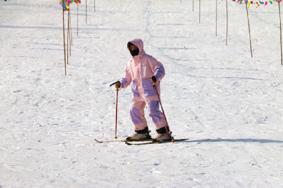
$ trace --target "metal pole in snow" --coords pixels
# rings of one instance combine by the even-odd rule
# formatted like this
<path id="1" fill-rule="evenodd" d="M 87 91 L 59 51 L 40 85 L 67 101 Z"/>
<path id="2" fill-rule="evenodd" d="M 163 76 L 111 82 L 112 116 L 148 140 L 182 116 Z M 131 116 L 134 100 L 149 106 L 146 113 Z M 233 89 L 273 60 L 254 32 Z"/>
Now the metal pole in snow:
<path id="1" fill-rule="evenodd" d="M 216 37 L 218 34 L 218 0 L 216 0 Z"/>
<path id="2" fill-rule="evenodd" d="M 69 58 L 68 60 L 69 56 L 69 10 L 68 12 L 68 19 L 67 22 L 68 22 L 67 26 L 68 24 L 67 29 L 67 51 L 66 49 L 67 53 L 67 64 L 69 64 Z"/>
<path id="3" fill-rule="evenodd" d="M 248 30 L 249 34 L 250 46 L 250 50 L 251 56 L 253 59 L 253 51 L 252 46 L 251 33 L 250 24 L 249 15 L 248 6 L 246 2 L 246 11 L 248 23 Z"/>
<path id="4" fill-rule="evenodd" d="M 228 28 L 229 30 L 228 26 L 229 28 L 228 21 L 229 21 L 228 18 L 228 0 L 226 0 L 226 47 L 228 44 Z"/>
<path id="5" fill-rule="evenodd" d="M 199 0 L 199 23 L 201 23 L 201 0 Z"/>
<path id="6" fill-rule="evenodd" d="M 71 18 L 70 11 L 69 9 L 68 18 L 68 35 L 69 43 L 70 57 L 71 55 L 71 47 L 73 42 L 72 37 L 72 33 L 71 22 Z"/>
<path id="7" fill-rule="evenodd" d="M 65 22 L 64 9 L 64 5 L 62 5 L 62 11 L 63 25 L 63 41 L 64 55 L 64 61 L 65 75 L 67 75 L 67 67 L 66 56 L 66 52 L 65 37 Z"/>
<path id="8" fill-rule="evenodd" d="M 88 15 L 87 11 L 88 7 L 87 0 L 86 1 L 86 18 L 85 16 L 86 20 L 86 25 L 87 23 L 87 19 Z"/>
<path id="9" fill-rule="evenodd" d="M 79 29 L 79 14 L 78 16 L 79 9 L 77 4 L 77 35 L 78 37 Z"/>
<path id="10" fill-rule="evenodd" d="M 278 2 L 279 14 L 280 28 L 280 43 L 281 57 L 281 65 L 283 65 L 283 59 L 282 44 L 282 26 L 281 11 L 281 5 L 279 0 Z"/>

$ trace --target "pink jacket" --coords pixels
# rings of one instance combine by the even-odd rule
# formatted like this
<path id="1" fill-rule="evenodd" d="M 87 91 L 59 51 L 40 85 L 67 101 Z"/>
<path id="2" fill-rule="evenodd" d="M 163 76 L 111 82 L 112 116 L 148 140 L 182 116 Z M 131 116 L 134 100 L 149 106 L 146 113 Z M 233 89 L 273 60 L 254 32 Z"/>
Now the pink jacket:
<path id="1" fill-rule="evenodd" d="M 162 64 L 154 58 L 144 52 L 143 43 L 144 42 L 140 39 L 136 39 L 132 41 L 130 41 L 130 42 L 139 48 L 139 55 L 133 57 L 127 65 L 124 78 L 121 81 L 121 87 L 126 88 L 132 81 L 132 90 L 134 98 L 134 99 L 138 99 L 140 98 L 150 100 L 158 100 L 157 94 L 152 84 L 153 84 L 151 77 L 155 76 L 157 80 L 156 86 L 159 93 L 160 95 L 160 82 L 162 78 L 163 78 L 165 74 L 165 70 Z"/>

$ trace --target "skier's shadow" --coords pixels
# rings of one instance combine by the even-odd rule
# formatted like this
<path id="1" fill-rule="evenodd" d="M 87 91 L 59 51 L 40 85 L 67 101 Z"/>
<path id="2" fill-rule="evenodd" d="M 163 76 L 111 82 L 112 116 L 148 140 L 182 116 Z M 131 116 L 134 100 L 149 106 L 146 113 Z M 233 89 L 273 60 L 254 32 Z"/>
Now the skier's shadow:
<path id="1" fill-rule="evenodd" d="M 190 140 L 191 139 L 177 141 L 177 142 L 188 143 L 195 143 L 199 144 L 204 143 L 219 143 L 223 142 L 238 143 L 252 143 L 269 144 L 267 143 L 276 144 L 283 144 L 283 140 L 264 139 L 246 138 L 232 139 L 222 138 L 218 138 L 216 139 L 206 139 Z"/>

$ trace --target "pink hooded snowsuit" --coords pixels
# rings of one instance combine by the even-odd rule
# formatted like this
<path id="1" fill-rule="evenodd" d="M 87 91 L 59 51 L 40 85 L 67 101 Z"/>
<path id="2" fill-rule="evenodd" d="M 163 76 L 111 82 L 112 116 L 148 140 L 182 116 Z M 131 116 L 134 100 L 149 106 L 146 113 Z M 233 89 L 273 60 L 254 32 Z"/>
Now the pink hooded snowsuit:
<path id="1" fill-rule="evenodd" d="M 132 121 L 135 126 L 135 130 L 138 131 L 147 128 L 147 124 L 146 120 L 144 116 L 144 109 L 147 103 L 150 111 L 150 116 L 156 126 L 156 130 L 162 128 L 166 126 L 166 122 L 163 114 L 159 108 L 159 103 L 157 94 L 153 86 L 152 76 L 155 76 L 157 80 L 156 85 L 159 94 L 160 96 L 160 80 L 164 77 L 165 73 L 164 67 L 161 63 L 151 56 L 145 53 L 143 47 L 143 41 L 140 39 L 136 39 L 129 42 L 136 46 L 139 50 L 139 54 L 131 59 L 127 65 L 124 78 L 121 81 L 121 87 L 126 88 L 132 82 L 133 104 L 130 113 Z"/>

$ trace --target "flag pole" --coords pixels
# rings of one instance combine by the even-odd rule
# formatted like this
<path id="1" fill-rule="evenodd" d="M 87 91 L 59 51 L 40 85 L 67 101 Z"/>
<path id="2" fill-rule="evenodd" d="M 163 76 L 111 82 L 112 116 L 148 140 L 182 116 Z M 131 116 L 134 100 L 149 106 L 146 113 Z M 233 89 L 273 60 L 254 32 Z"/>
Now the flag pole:
<path id="1" fill-rule="evenodd" d="M 226 0 L 226 47 L 228 44 L 228 31 L 229 27 L 228 22 L 229 21 L 228 18 L 228 0 Z"/>
<path id="2" fill-rule="evenodd" d="M 280 51 L 281 55 L 281 65 L 283 65 L 283 59 L 282 44 L 282 26 L 281 11 L 281 6 L 280 1 L 276 1 L 278 2 L 279 15 L 280 27 L 280 47 L 281 53 Z"/>
<path id="3" fill-rule="evenodd" d="M 79 29 L 79 14 L 78 11 L 79 13 L 79 8 L 77 4 L 77 35 L 78 37 Z"/>
<path id="4" fill-rule="evenodd" d="M 201 23 L 201 0 L 199 0 L 199 23 Z"/>
<path id="5" fill-rule="evenodd" d="M 216 0 L 216 37 L 218 34 L 218 0 Z"/>
<path id="6" fill-rule="evenodd" d="M 62 2 L 62 12 L 63 26 L 63 41 L 64 55 L 64 61 L 65 75 L 67 75 L 67 67 L 66 56 L 66 52 L 65 37 L 65 23 L 64 8 L 64 3 L 66 2 Z"/>
<path id="7" fill-rule="evenodd" d="M 71 57 L 71 49 L 72 43 L 71 28 L 71 20 L 70 11 L 69 9 L 68 16 L 68 33 L 69 47 L 69 51 Z"/>
<path id="8" fill-rule="evenodd" d="M 250 23 L 249 16 L 249 12 L 247 2 L 246 5 L 246 12 L 248 24 L 249 39 L 250 45 L 250 50 L 251 56 L 253 59 L 253 50 L 252 45 L 251 34 Z"/>
<path id="9" fill-rule="evenodd" d="M 88 7 L 87 0 L 86 1 L 86 16 L 85 14 L 86 18 L 85 16 L 86 20 L 86 25 L 87 23 L 87 19 L 88 15 L 87 11 Z"/>
<path id="10" fill-rule="evenodd" d="M 66 50 L 67 52 L 67 64 L 69 64 L 69 9 L 68 12 L 68 17 L 67 24 L 68 22 L 67 27 L 67 46 L 66 44 L 67 48 Z"/>

